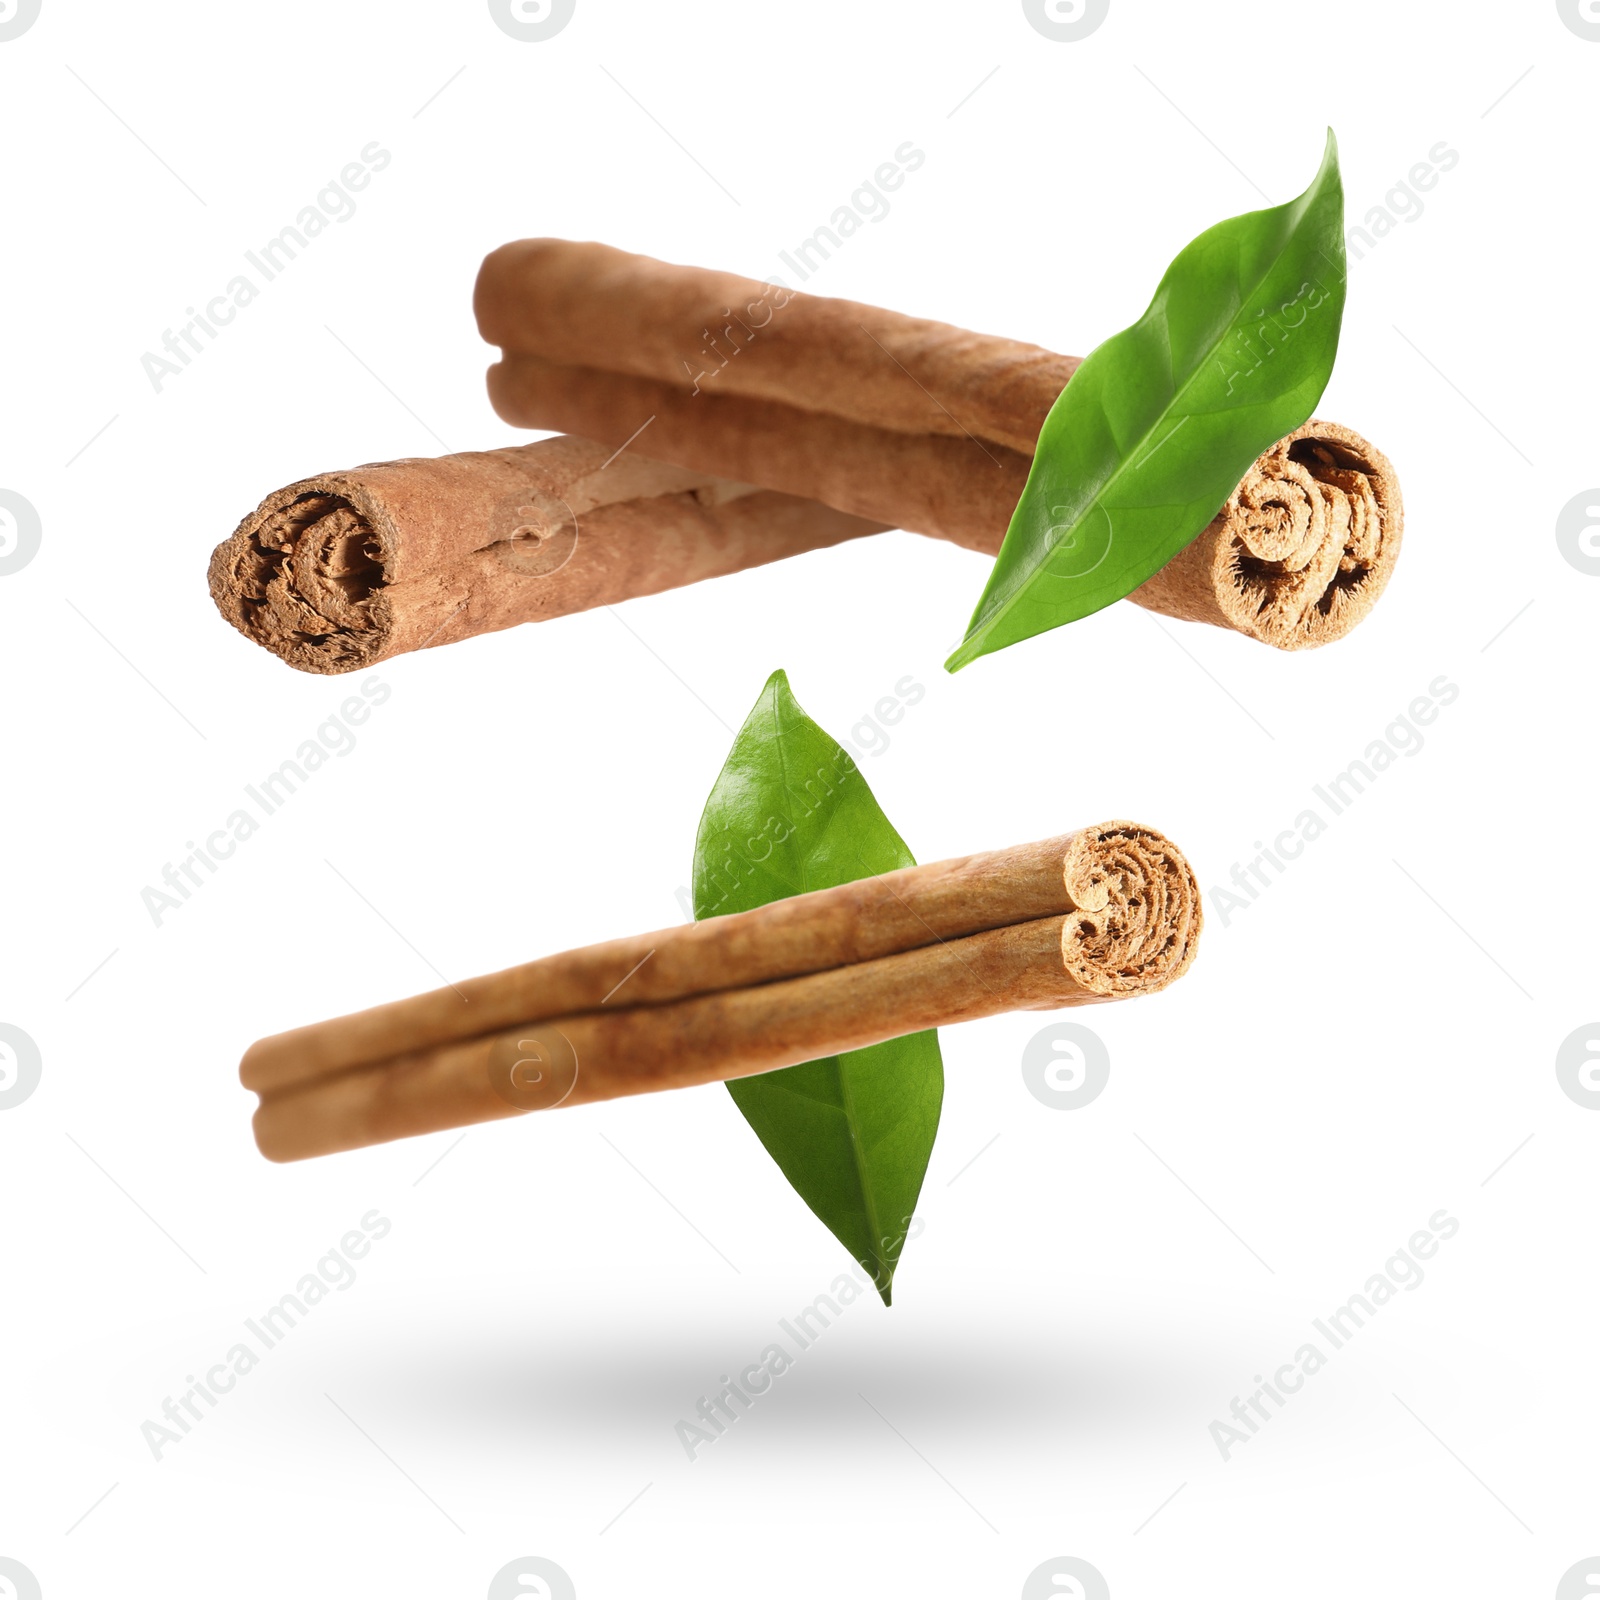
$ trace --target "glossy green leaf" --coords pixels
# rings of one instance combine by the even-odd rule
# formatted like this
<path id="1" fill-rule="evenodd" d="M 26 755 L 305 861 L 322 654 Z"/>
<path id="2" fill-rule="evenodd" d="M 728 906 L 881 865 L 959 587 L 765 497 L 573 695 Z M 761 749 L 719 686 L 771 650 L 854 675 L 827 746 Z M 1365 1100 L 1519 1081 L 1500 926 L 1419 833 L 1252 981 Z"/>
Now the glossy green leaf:
<path id="1" fill-rule="evenodd" d="M 1259 454 L 1310 417 L 1334 366 L 1345 295 L 1343 200 L 1335 139 L 1330 129 L 1322 166 L 1308 190 L 1289 204 L 1228 219 L 1200 234 L 1172 261 L 1143 317 L 1093 350 L 1058 397 L 1040 432 L 1032 469 L 965 639 L 945 665 L 953 672 L 979 657 L 1092 613 L 1129 594 L 1193 540 L 1216 514 Z"/>
<path id="2" fill-rule="evenodd" d="M 872 1278 L 886 1304 L 938 1127 L 944 1075 L 936 1032 L 932 1030 L 730 1083 L 733 1099 L 794 1188 Z M 783 897 L 833 886 L 914 864 L 908 848 L 883 813 L 851 756 L 801 710 L 782 671 L 774 672 L 739 732 L 701 818 L 695 848 L 693 891 L 696 919 L 747 910 Z"/>

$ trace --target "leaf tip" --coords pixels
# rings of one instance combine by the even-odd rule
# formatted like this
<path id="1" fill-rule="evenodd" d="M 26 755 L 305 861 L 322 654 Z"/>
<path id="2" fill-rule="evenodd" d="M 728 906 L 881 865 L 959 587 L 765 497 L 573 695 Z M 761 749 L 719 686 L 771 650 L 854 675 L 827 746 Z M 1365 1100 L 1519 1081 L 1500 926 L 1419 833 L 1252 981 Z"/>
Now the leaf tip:
<path id="1" fill-rule="evenodd" d="M 970 638 L 963 641 L 950 655 L 943 664 L 946 671 L 953 674 L 970 664 L 983 652 L 973 646 L 973 642 Z"/>
<path id="2" fill-rule="evenodd" d="M 781 716 L 787 713 L 805 715 L 795 696 L 785 669 L 777 668 L 769 675 L 756 702 L 757 708 L 766 707 L 770 715 Z"/>

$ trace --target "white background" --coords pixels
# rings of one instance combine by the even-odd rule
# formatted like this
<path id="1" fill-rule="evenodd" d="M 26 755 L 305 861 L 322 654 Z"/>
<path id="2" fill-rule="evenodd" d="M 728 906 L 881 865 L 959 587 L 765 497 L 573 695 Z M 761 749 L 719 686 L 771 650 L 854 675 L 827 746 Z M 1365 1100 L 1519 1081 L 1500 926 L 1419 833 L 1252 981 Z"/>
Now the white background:
<path id="1" fill-rule="evenodd" d="M 0 582 L 7 771 L 0 1019 L 38 1042 L 42 1084 L 0 1119 L 0 1554 L 29 1567 L 46 1595 L 477 1595 L 516 1556 L 557 1561 L 582 1595 L 1014 1595 L 1048 1557 L 1092 1561 L 1117 1596 L 1549 1594 L 1596 1550 L 1596 1151 L 1600 1119 L 1558 1087 L 1557 1046 L 1594 1017 L 1591 642 L 1600 583 L 1560 557 L 1556 514 L 1600 475 L 1592 397 L 1596 44 L 1565 27 L 1554 6 L 1113 2 L 1092 38 L 1052 43 L 1013 4 L 771 7 L 584 1 L 558 38 L 517 43 L 478 5 L 45 4 L 34 27 L 0 47 L 5 246 L 0 486 L 28 497 L 44 526 L 38 558 Z M 570 235 L 764 277 L 906 139 L 928 159 L 807 286 L 1081 353 L 1137 316 L 1167 260 L 1202 226 L 1303 189 L 1334 125 L 1354 225 L 1442 140 L 1460 155 L 1416 216 L 1353 263 L 1340 364 L 1320 410 L 1379 441 L 1404 477 L 1407 547 L 1386 598 L 1350 639 L 1300 657 L 1122 605 L 947 677 L 939 667 L 983 584 L 982 558 L 900 532 L 650 600 L 396 660 L 373 673 L 393 691 L 359 736 L 159 929 L 139 894 L 336 709 L 354 682 L 297 675 L 222 624 L 204 588 L 208 552 L 269 489 L 320 469 L 513 441 L 487 406 L 469 293 L 482 254 L 516 236 Z M 1158 998 L 1081 1014 L 1111 1051 L 1110 1087 L 1076 1112 L 1039 1104 L 1018 1066 L 1037 1015 L 946 1030 L 946 1113 L 891 1310 L 858 1300 L 729 1433 L 688 1461 L 673 1426 L 847 1265 L 716 1086 L 499 1124 L 282 1169 L 255 1154 L 236 1058 L 256 1036 L 569 946 L 678 921 L 697 817 L 735 727 L 777 665 L 815 718 L 841 737 L 908 673 L 928 690 L 863 771 L 922 861 L 1128 815 L 1169 832 L 1210 890 L 1444 674 L 1460 695 L 1250 909 L 1210 920 L 1192 973 Z M 373 1207 L 393 1222 L 349 1290 L 332 1295 L 158 1463 L 139 1430 Z M 1207 1429 L 1443 1207 L 1460 1232 L 1273 1420 L 1225 1463 Z M 159 394 L 139 361 L 375 139 L 394 159 L 329 230 Z"/>

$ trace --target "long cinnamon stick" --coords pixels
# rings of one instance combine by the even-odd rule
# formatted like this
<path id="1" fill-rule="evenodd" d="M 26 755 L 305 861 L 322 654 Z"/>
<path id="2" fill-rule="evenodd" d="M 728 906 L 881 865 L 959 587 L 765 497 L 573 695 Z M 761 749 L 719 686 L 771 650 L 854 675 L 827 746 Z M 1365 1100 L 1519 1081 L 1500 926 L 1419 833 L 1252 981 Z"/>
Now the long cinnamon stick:
<path id="1" fill-rule="evenodd" d="M 648 423 L 633 448 L 672 461 L 738 476 L 992 554 L 1001 543 L 1043 419 L 1079 362 L 1040 349 L 844 301 L 825 300 L 730 275 L 677 267 L 595 245 L 535 239 L 500 248 L 482 265 L 475 298 L 481 332 L 506 353 L 489 377 L 491 400 L 504 418 L 520 426 L 565 427 L 619 443 Z M 1205 531 L 1130 598 L 1151 610 L 1232 629 L 1286 650 L 1323 644 L 1348 632 L 1376 603 L 1398 556 L 1404 515 L 1398 478 L 1382 452 L 1342 425 L 1313 421 L 1265 453 Z"/>
<path id="2" fill-rule="evenodd" d="M 715 472 L 821 501 L 856 515 L 994 554 L 998 548 L 1029 471 L 1030 457 L 1001 445 L 930 432 L 902 432 L 774 401 L 720 392 L 694 393 L 660 380 L 628 376 L 592 367 L 564 366 L 533 355 L 509 353 L 488 371 L 488 395 L 498 415 L 517 426 L 562 429 L 605 440 L 637 434 L 634 449 L 697 471 Z"/>
<path id="3" fill-rule="evenodd" d="M 613 1000 L 622 1005 L 656 1004 L 721 989 L 750 986 L 847 965 L 1014 923 L 1075 911 L 1098 915 L 1144 890 L 1147 898 L 1169 875 L 1164 852 L 1174 849 L 1159 835 L 1134 823 L 1113 823 L 1038 842 L 903 869 L 727 915 L 564 952 L 395 1002 L 264 1038 L 247 1049 L 239 1068 L 242 1085 L 261 1094 L 402 1053 L 599 1007 Z M 750 869 L 732 853 L 713 870 L 725 882 Z"/>
<path id="4" fill-rule="evenodd" d="M 753 1074 L 950 1022 L 1016 1009 L 1091 1003 L 1153 992 L 1180 977 L 1192 960 L 1202 918 L 1197 885 L 1180 852 L 1158 832 L 1129 823 L 1110 823 L 1051 841 L 902 871 L 659 934 L 639 967 L 611 976 L 645 941 L 617 941 L 474 981 L 450 1010 L 447 990 L 262 1041 L 246 1054 L 240 1078 L 263 1096 L 255 1125 L 259 1145 L 272 1159 L 287 1160 L 538 1109 Z"/>
<path id="5" fill-rule="evenodd" d="M 1061 961 L 1062 917 L 1010 926 L 809 976 L 695 996 L 663 1005 L 594 1012 L 423 1052 L 264 1099 L 253 1121 L 258 1146 L 271 1160 L 292 1160 L 522 1113 L 753 1075 L 925 1029 L 1018 1009 L 1060 1006 L 1103 998 L 1074 984 Z"/>
<path id="6" fill-rule="evenodd" d="M 352 672 L 402 653 L 653 593 L 862 536 L 881 529 L 828 506 L 665 464 L 584 439 L 565 438 L 505 449 L 382 463 L 318 475 L 275 491 L 213 552 L 210 588 L 219 610 L 238 630 L 301 670 L 320 673 Z"/>
<path id="7" fill-rule="evenodd" d="M 1032 345 L 854 302 L 816 296 L 725 272 L 674 265 L 602 245 L 550 238 L 511 242 L 488 255 L 479 273 L 474 302 L 481 334 L 488 343 L 564 365 L 601 368 L 710 393 L 758 397 L 897 431 L 981 438 L 1030 456 L 1044 416 L 1081 361 Z"/>

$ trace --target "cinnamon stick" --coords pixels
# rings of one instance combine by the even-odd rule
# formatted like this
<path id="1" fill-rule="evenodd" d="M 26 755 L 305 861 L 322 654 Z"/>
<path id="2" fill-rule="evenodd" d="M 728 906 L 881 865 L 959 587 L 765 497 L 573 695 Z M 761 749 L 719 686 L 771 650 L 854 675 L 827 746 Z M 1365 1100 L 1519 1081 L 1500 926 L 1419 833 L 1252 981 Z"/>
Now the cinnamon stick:
<path id="1" fill-rule="evenodd" d="M 855 515 L 995 554 L 1027 477 L 1031 458 L 1004 446 L 931 432 L 902 432 L 766 399 L 709 391 L 698 394 L 659 380 L 628 376 L 591 367 L 564 366 L 533 355 L 509 353 L 488 371 L 488 394 L 498 416 L 516 426 L 563 429 L 607 440 L 638 434 L 634 449 L 697 471 L 717 472 L 823 502 Z"/>
<path id="2" fill-rule="evenodd" d="M 648 459 L 585 439 L 560 438 L 499 450 L 387 462 L 314 476 L 271 493 L 212 554 L 210 588 L 221 614 L 241 632 L 302 671 L 331 674 L 355 671 L 402 653 L 654 593 L 881 530 L 828 506 Z"/>
<path id="3" fill-rule="evenodd" d="M 948 938 L 1073 910 L 1104 911 L 1110 897 L 1104 828 L 897 871 L 732 914 L 564 952 L 378 1007 L 262 1039 L 248 1049 L 239 1068 L 244 1087 L 261 1093 L 386 1057 L 566 1014 L 597 1009 L 613 996 L 623 1004 L 655 1004 L 717 989 L 754 985 L 880 957 Z M 731 857 L 717 869 L 724 877 L 738 874 L 744 864 Z"/>
<path id="4" fill-rule="evenodd" d="M 484 260 L 473 300 L 480 331 L 486 342 L 563 365 L 595 367 L 712 393 L 761 398 L 896 431 L 982 438 L 1030 456 L 1045 414 L 1082 361 L 1040 347 L 841 299 L 819 297 L 724 272 L 674 265 L 600 244 L 533 238 L 502 245 Z"/>
<path id="5" fill-rule="evenodd" d="M 1093 1003 L 1154 992 L 1179 978 L 1192 961 L 1201 923 L 1200 896 L 1188 863 L 1166 837 L 1134 823 L 1110 823 L 1051 841 L 902 871 L 658 934 L 633 970 L 621 967 L 646 941 L 619 941 L 535 963 L 463 985 L 464 1001 L 447 990 L 262 1041 L 247 1051 L 240 1078 L 263 1097 L 254 1123 L 259 1147 L 272 1159 L 289 1160 L 540 1109 L 750 1075 L 938 1025 L 1012 1010 Z"/>
<path id="6" fill-rule="evenodd" d="M 673 266 L 591 244 L 534 239 L 502 247 L 485 259 L 474 296 L 481 332 L 505 352 L 489 378 L 491 401 L 515 425 L 568 428 L 620 443 L 653 417 L 633 448 L 699 469 L 725 472 L 991 554 L 998 552 L 1045 416 L 1079 362 L 1041 349 L 841 300 L 826 300 L 731 275 Z M 1130 598 L 1151 610 L 1227 628 L 1287 650 L 1327 643 L 1351 630 L 1379 598 L 1398 555 L 1404 516 L 1398 478 L 1382 452 L 1340 424 L 1312 421 L 1265 453 L 1204 532 Z"/>

